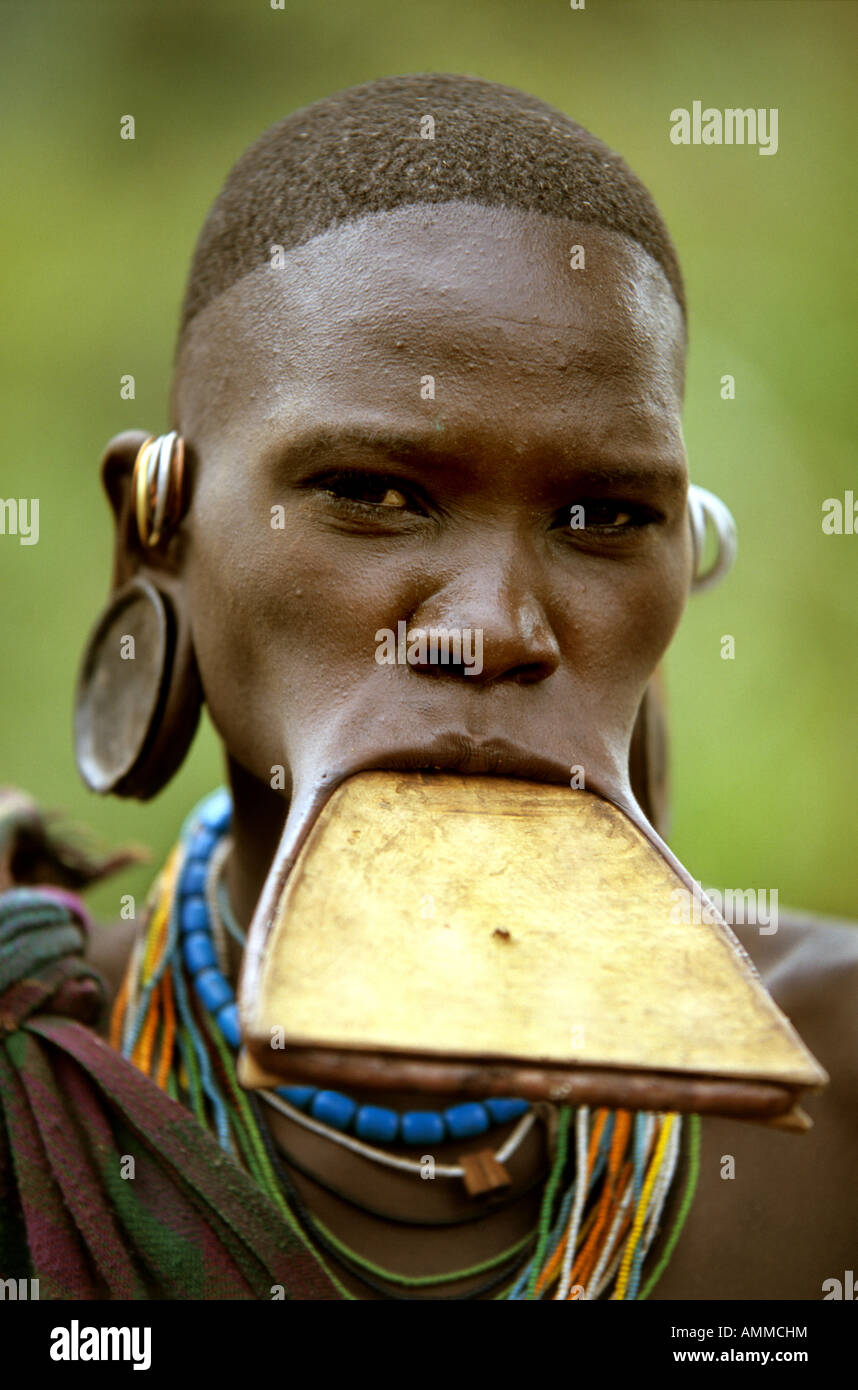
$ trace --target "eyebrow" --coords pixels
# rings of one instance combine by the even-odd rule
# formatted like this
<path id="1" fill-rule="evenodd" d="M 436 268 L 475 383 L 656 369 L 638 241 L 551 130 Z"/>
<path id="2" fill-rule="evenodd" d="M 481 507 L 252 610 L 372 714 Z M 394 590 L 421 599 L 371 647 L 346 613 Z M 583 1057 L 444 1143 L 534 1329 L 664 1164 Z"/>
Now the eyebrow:
<path id="1" fill-rule="evenodd" d="M 324 455 L 332 451 L 343 451 L 351 448 L 386 455 L 392 458 L 405 459 L 427 453 L 438 453 L 432 446 L 444 432 L 426 429 L 414 432 L 396 430 L 368 422 L 344 426 L 340 425 L 318 424 L 298 433 L 277 454 L 284 461 L 300 461 L 306 465 L 312 465 L 314 458 L 319 455 L 321 462 Z"/>
<path id="2" fill-rule="evenodd" d="M 454 467 L 462 452 L 449 449 L 444 431 L 425 427 L 413 431 L 401 430 L 370 421 L 342 425 L 321 423 L 303 429 L 276 451 L 276 462 L 304 469 L 321 468 L 331 455 L 353 450 L 384 456 L 392 462 L 412 465 L 429 456 L 438 467 Z M 534 450 L 534 458 L 542 457 L 546 466 L 567 468 L 576 488 L 630 486 L 651 486 L 655 482 L 671 488 L 681 486 L 686 476 L 685 464 L 674 456 L 641 449 L 635 458 L 627 452 L 621 455 L 602 454 L 601 461 L 584 464 L 576 462 L 547 441 L 543 448 Z M 568 486 L 570 479 L 557 480 Z"/>

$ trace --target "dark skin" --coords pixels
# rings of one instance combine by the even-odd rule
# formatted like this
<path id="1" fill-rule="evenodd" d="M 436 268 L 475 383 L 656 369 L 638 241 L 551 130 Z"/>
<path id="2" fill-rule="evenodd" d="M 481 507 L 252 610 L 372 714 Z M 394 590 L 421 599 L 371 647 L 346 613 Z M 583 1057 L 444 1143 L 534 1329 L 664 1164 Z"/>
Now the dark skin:
<path id="1" fill-rule="evenodd" d="M 533 214 L 454 203 L 379 214 L 335 229 L 288 254 L 288 270 L 253 272 L 203 310 L 190 326 L 178 364 L 172 419 L 191 449 L 191 502 L 179 531 L 163 554 L 141 553 L 130 521 L 129 472 L 142 435 L 120 436 L 108 450 L 106 475 L 118 522 L 117 583 L 140 571 L 168 589 L 190 625 L 209 712 L 225 746 L 235 806 L 235 835 L 226 877 L 235 913 L 247 926 L 276 852 L 287 810 L 309 815 L 320 790 L 365 767 L 448 768 L 568 783 L 571 763 L 584 765 L 588 783 L 637 814 L 628 783 L 629 739 L 642 694 L 679 621 L 690 583 L 691 553 L 686 513 L 687 470 L 680 426 L 685 340 L 681 315 L 662 271 L 637 244 L 613 233 Z M 812 1164 L 839 1186 L 851 1144 L 832 1132 L 843 1101 L 835 1087 L 812 1106 L 818 1129 L 804 1139 L 728 1122 L 708 1122 L 700 1193 L 691 1224 L 657 1297 L 729 1297 L 730 1280 L 764 1279 L 759 1297 L 813 1297 L 817 1266 L 847 1258 L 840 1224 L 807 1219 L 806 1239 L 820 1250 L 794 1257 L 795 1181 Z M 271 1128 L 306 1202 L 349 1244 L 380 1263 L 412 1274 L 465 1266 L 503 1249 L 533 1226 L 547 1156 L 540 1126 L 512 1160 L 513 1191 L 464 1225 L 476 1209 L 455 1183 L 399 1177 L 272 1116 Z M 380 666 L 374 634 L 402 620 L 410 627 L 482 628 L 485 665 L 477 677 L 451 667 Z M 833 1076 L 853 1076 L 829 1027 L 834 1010 L 811 1012 L 805 1033 L 802 999 L 815 999 L 813 970 L 803 961 L 798 988 L 780 935 L 745 944 L 769 953 L 794 1022 Z M 739 1257 L 749 1206 L 771 1203 L 759 1273 L 750 1248 Z M 387 1095 L 381 1103 L 417 1108 L 454 1099 Z M 435 1161 L 449 1163 L 484 1140 L 438 1148 Z M 722 1153 L 737 1155 L 736 1181 L 719 1179 Z M 569 268 L 569 247 L 586 246 L 586 272 Z M 568 525 L 575 504 L 585 508 L 584 530 Z M 271 790 L 271 770 L 284 768 L 286 790 Z M 435 377 L 435 399 L 420 395 L 426 374 Z M 463 1297 L 478 1279 L 446 1289 Z M 397 1214 L 424 1224 L 397 1226 Z"/>

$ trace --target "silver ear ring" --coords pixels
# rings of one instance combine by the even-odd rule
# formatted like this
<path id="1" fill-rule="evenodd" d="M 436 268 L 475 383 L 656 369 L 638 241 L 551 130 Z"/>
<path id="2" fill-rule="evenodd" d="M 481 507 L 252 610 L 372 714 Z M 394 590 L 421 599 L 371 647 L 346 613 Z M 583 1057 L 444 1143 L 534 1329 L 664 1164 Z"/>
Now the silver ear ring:
<path id="1" fill-rule="evenodd" d="M 692 537 L 694 564 L 691 588 L 693 592 L 699 592 L 714 586 L 729 572 L 735 560 L 738 546 L 736 523 L 729 509 L 723 501 L 710 491 L 693 484 L 688 489 L 688 508 Z M 718 538 L 718 550 L 710 567 L 704 572 L 701 568 L 706 538 L 707 523 L 712 526 Z"/>

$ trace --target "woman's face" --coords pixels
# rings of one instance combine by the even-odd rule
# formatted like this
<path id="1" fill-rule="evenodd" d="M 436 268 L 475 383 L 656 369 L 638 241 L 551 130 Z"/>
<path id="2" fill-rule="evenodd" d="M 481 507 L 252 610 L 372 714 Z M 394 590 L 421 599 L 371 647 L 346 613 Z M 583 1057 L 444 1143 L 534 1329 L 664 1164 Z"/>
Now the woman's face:
<path id="1" fill-rule="evenodd" d="M 208 710 L 232 758 L 266 785 L 282 766 L 286 792 L 369 767 L 444 767 L 567 781 L 574 764 L 597 789 L 625 788 L 629 738 L 642 693 L 679 620 L 691 579 L 686 463 L 680 423 L 684 346 L 681 314 L 661 269 L 636 243 L 613 233 L 536 214 L 449 202 L 375 214 L 321 235 L 238 282 L 192 320 L 180 354 L 175 395 L 176 420 L 195 462 L 182 576 Z M 418 660 L 380 660 L 383 632 L 414 637 L 432 630 L 470 635 L 471 666 Z"/>

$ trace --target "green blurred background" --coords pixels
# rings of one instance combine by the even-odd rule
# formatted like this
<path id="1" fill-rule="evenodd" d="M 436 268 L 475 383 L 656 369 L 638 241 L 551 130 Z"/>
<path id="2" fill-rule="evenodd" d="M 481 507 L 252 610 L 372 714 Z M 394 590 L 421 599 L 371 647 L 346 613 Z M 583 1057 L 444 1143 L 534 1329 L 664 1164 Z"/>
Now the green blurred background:
<path id="1" fill-rule="evenodd" d="M 96 828 L 107 841 L 148 844 L 154 861 L 93 896 L 95 910 L 115 914 L 120 891 L 142 893 L 193 802 L 221 778 L 218 743 L 207 725 L 173 785 L 150 805 L 95 799 L 77 781 L 70 734 L 72 690 L 80 648 L 107 591 L 112 536 L 96 468 L 107 438 L 130 426 L 162 431 L 178 308 L 195 236 L 230 164 L 267 125 L 298 106 L 372 77 L 410 71 L 461 71 L 518 86 L 562 108 L 619 150 L 650 187 L 678 244 L 692 309 L 686 431 L 693 478 L 725 496 L 738 519 L 742 553 L 727 584 L 692 601 L 669 658 L 674 787 L 673 846 L 699 879 L 726 887 L 779 889 L 780 901 L 835 914 L 858 915 L 858 851 L 854 830 L 858 664 L 857 536 L 822 534 L 821 502 L 858 485 L 854 461 L 856 276 L 856 5 L 847 0 L 591 0 L 578 12 L 565 0 L 446 0 L 404 5 L 388 0 L 288 0 L 282 12 L 263 0 L 145 0 L 4 2 L 0 83 L 5 175 L 1 210 L 4 293 L 2 496 L 41 498 L 39 545 L 0 536 L 0 613 L 3 659 L 0 777 Z M 750 147 L 673 147 L 668 138 L 669 112 L 698 99 L 711 106 L 778 107 L 780 151 L 766 158 Z M 136 141 L 119 140 L 120 117 L 136 116 Z M 122 374 L 136 376 L 136 401 L 120 400 Z M 736 400 L 720 400 L 720 377 L 736 376 Z M 721 660 L 721 638 L 735 636 L 736 660 Z"/>

